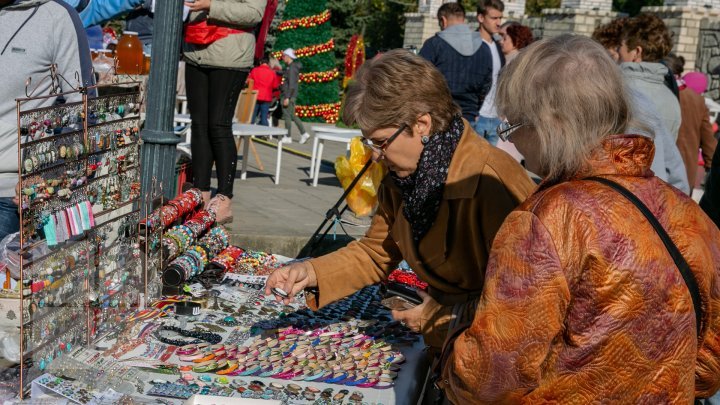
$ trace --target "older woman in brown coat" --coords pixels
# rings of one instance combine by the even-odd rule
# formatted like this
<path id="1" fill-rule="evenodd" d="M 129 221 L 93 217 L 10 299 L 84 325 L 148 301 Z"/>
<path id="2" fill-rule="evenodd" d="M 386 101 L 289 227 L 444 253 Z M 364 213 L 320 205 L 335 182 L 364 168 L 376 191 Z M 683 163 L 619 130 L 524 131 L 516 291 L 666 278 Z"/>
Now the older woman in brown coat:
<path id="1" fill-rule="evenodd" d="M 379 208 L 365 237 L 336 252 L 278 269 L 269 278 L 265 292 L 270 295 L 272 287 L 279 287 L 293 295 L 304 289 L 314 289 L 308 301 L 311 307 L 320 307 L 386 278 L 403 258 L 430 287 L 422 304 L 410 310 L 393 312 L 393 316 L 414 330 L 422 332 L 427 344 L 439 348 L 444 340 L 450 319 L 474 308 L 482 287 L 489 250 L 498 229 L 507 215 L 535 188 L 522 167 L 506 154 L 477 136 L 468 122 L 462 119 L 442 75 L 427 61 L 404 50 L 393 50 L 363 65 L 347 94 L 344 110 L 345 121 L 358 123 L 375 160 L 383 162 L 390 170 L 379 191 Z"/>
<path id="2" fill-rule="evenodd" d="M 499 136 L 511 139 L 528 160 L 529 169 L 547 176 L 537 191 L 507 218 L 493 245 L 480 304 L 470 327 L 453 332 L 443 353 L 442 374 L 439 384 L 453 403 L 691 403 L 695 397 L 708 397 L 720 387 L 720 231 L 688 196 L 655 177 L 649 168 L 654 152 L 652 138 L 624 134 L 630 120 L 630 111 L 620 71 L 602 47 L 586 37 L 565 35 L 537 42 L 524 50 L 503 72 L 498 87 L 498 108 L 511 124 Z M 688 264 L 687 281 L 661 236 L 662 227 Z M 627 197 L 633 195 L 647 207 L 648 217 Z M 622 186 L 631 194 L 623 195 L 615 186 Z M 650 224 L 655 217 L 659 229 Z"/>

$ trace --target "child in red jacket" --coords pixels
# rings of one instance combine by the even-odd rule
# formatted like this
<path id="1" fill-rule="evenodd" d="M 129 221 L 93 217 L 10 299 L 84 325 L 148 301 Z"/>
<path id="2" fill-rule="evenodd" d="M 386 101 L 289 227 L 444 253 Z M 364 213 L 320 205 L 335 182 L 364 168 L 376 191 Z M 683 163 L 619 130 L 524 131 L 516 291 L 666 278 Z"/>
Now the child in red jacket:
<path id="1" fill-rule="evenodd" d="M 273 91 L 279 87 L 281 80 L 277 73 L 269 66 L 267 57 L 263 57 L 259 66 L 252 69 L 248 77 L 248 80 L 252 79 L 254 82 L 254 89 L 258 90 L 257 101 L 253 115 L 253 121 L 260 113 L 260 125 L 268 126 L 268 115 L 269 107 L 273 99 Z"/>

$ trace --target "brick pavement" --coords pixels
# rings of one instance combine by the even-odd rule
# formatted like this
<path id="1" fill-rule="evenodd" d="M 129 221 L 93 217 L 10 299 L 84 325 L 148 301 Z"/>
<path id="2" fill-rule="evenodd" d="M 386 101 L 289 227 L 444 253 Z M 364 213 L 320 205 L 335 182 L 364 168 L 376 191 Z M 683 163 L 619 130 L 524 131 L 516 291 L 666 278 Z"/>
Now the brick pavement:
<path id="1" fill-rule="evenodd" d="M 269 251 L 293 257 L 297 254 L 324 218 L 326 212 L 341 195 L 343 191 L 331 165 L 322 164 L 318 186 L 312 188 L 309 173 L 310 158 L 283 151 L 280 181 L 278 185 L 273 184 L 277 152 L 276 148 L 259 142 L 255 142 L 256 148 L 265 169 L 260 171 L 251 153 L 249 158 L 247 180 L 240 180 L 240 167 L 243 157 L 239 157 L 237 176 L 234 187 L 233 209 L 234 221 L 229 227 L 235 245 L 252 249 Z M 326 163 L 334 162 L 335 158 L 345 153 L 345 144 L 327 142 L 323 156 Z M 300 145 L 295 141 L 284 148 L 311 155 L 312 138 L 304 145 Z M 347 225 L 343 226 L 353 239 L 363 235 L 367 227 Z M 358 218 L 347 214 L 342 217 L 351 222 L 363 225 L 369 224 L 369 218 Z M 336 233 L 344 235 L 343 229 L 338 225 Z M 349 238 L 339 238 L 346 243 Z M 274 139 L 267 143 L 275 144 Z"/>

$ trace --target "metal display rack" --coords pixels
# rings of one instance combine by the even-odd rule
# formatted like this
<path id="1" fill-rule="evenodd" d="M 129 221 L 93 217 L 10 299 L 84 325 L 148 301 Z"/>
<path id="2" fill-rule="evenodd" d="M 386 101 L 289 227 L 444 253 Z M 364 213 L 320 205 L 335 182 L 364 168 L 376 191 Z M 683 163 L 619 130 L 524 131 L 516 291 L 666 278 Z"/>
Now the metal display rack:
<path id="1" fill-rule="evenodd" d="M 5 381 L 0 389 L 16 393 L 22 398 L 26 397 L 31 381 L 42 374 L 54 360 L 77 347 L 89 345 L 122 327 L 129 314 L 144 306 L 149 294 L 159 297 L 159 287 L 148 290 L 148 259 L 140 253 L 138 228 L 142 199 L 140 189 L 140 82 L 128 82 L 127 92 L 97 97 L 98 89 L 119 84 L 85 87 L 74 91 L 37 97 L 26 91 L 27 98 L 17 99 L 18 151 L 18 178 L 21 200 L 20 219 L 20 276 L 17 295 L 6 294 L 4 300 L 17 300 L 19 315 L 13 323 L 4 322 L 5 331 L 18 329 L 19 361 L 9 366 L 0 366 Z M 80 102 L 57 104 L 58 96 L 66 100 L 81 98 Z M 51 70 L 50 79 L 55 83 L 64 79 Z"/>

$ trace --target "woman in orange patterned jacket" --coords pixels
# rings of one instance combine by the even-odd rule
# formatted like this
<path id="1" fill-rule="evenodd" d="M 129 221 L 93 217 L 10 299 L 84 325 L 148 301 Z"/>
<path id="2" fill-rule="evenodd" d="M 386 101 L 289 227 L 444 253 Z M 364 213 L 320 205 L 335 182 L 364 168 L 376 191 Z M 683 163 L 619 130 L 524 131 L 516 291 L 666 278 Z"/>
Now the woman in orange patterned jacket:
<path id="1" fill-rule="evenodd" d="M 602 47 L 586 37 L 566 35 L 537 42 L 524 50 L 503 72 L 498 89 L 498 108 L 507 119 L 503 136 L 510 136 L 531 170 L 546 176 L 538 190 L 506 218 L 493 243 L 483 292 L 469 328 L 458 328 L 446 344 L 438 384 L 452 403 L 690 403 L 695 397 L 708 398 L 720 387 L 720 231 L 690 198 L 653 175 L 649 168 L 655 151 L 651 138 L 623 134 L 631 118 L 620 71 Z M 609 179 L 631 191 L 646 205 L 679 248 L 697 282 L 702 306 L 699 338 L 691 294 L 676 265 L 653 227 L 633 203 L 606 185 L 586 179 L 592 175 Z"/>

